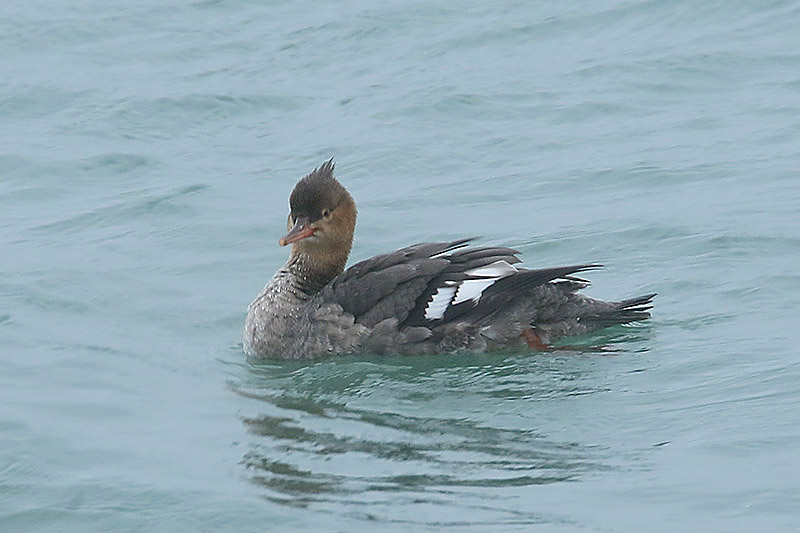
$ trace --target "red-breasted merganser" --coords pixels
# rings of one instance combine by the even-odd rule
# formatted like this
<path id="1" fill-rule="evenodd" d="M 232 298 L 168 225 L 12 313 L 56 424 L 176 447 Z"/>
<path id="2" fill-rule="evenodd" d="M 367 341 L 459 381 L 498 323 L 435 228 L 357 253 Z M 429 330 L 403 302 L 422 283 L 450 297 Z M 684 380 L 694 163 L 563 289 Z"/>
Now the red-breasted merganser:
<path id="1" fill-rule="evenodd" d="M 615 302 L 600 301 L 577 293 L 590 283 L 574 275 L 602 265 L 590 264 L 531 270 L 518 267 L 518 251 L 503 247 L 468 247 L 470 239 L 418 244 L 363 261 L 344 270 L 352 245 L 357 213 L 354 199 L 333 175 L 334 165 L 331 159 L 300 180 L 291 194 L 287 234 L 278 241 L 281 246 L 292 244 L 290 257 L 249 307 L 245 325 L 244 348 L 248 356 L 293 359 L 310 359 L 328 355 L 363 353 L 386 354 L 416 354 L 489 351 L 520 348 L 547 349 L 550 342 L 614 325 L 649 319 L 653 294 Z"/>

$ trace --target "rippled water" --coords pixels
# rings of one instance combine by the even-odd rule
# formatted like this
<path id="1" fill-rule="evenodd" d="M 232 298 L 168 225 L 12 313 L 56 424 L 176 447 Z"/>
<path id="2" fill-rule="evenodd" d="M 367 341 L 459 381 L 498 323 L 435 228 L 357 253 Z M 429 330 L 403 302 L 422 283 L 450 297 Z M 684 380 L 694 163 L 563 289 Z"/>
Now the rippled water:
<path id="1" fill-rule="evenodd" d="M 797 361 L 800 236 L 800 57 L 797 33 L 799 2 L 592 2 L 514 5 L 495 2 L 444 7 L 424 3 L 190 2 L 93 3 L 8 3 L 0 7 L 0 444 L 0 530 L 7 531 L 491 530 L 496 531 L 796 531 L 800 522 L 800 370 Z M 608 268 L 592 275 L 592 296 L 611 299 L 658 291 L 654 319 L 645 325 L 609 330 L 588 340 L 623 350 L 612 355 L 568 352 L 422 357 L 348 357 L 303 364 L 247 361 L 240 344 L 245 308 L 286 256 L 275 243 L 285 225 L 288 193 L 297 179 L 330 156 L 360 208 L 353 260 L 421 241 L 483 235 L 481 242 L 515 246 L 533 267 L 600 261 Z"/>

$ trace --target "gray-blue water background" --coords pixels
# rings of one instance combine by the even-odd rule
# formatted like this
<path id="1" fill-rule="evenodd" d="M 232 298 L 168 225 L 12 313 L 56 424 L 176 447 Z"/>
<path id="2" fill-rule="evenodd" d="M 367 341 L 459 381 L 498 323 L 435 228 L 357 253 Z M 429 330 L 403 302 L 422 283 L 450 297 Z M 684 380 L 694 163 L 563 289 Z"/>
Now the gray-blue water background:
<path id="1" fill-rule="evenodd" d="M 0 531 L 34 531 L 796 531 L 800 525 L 800 368 L 798 364 L 800 225 L 800 3 L 731 1 L 425 2 L 90 1 L 78 2 L 3 2 L 0 15 Z M 603 262 L 587 294 L 612 299 L 658 291 L 654 319 L 646 326 L 613 329 L 594 340 L 625 348 L 618 356 L 567 353 L 395 358 L 338 358 L 307 364 L 248 362 L 240 348 L 246 306 L 286 257 L 276 243 L 284 228 L 288 195 L 295 181 L 332 155 L 360 210 L 353 261 L 416 242 L 482 235 L 481 242 L 517 247 L 530 267 Z"/>

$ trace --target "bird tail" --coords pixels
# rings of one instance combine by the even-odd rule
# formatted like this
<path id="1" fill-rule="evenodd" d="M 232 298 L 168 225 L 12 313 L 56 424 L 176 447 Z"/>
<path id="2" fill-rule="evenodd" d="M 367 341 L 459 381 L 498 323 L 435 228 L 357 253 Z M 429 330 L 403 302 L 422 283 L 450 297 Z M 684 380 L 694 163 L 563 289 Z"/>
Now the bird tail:
<path id="1" fill-rule="evenodd" d="M 652 309 L 652 300 L 657 294 L 654 293 L 625 300 L 619 302 L 615 302 L 611 308 L 603 310 L 594 315 L 582 317 L 582 322 L 589 322 L 599 327 L 607 327 L 620 324 L 625 324 L 633 322 L 646 320 L 651 317 L 649 310 Z"/>

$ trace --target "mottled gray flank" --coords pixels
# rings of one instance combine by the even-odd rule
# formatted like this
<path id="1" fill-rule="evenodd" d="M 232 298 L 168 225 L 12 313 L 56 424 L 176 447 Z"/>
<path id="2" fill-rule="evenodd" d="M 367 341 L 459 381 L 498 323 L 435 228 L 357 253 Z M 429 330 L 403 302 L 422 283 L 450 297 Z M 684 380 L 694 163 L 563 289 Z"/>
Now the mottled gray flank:
<path id="1" fill-rule="evenodd" d="M 306 359 L 329 355 L 357 353 L 416 354 L 468 351 L 479 352 L 525 346 L 522 330 L 532 328 L 545 343 L 609 326 L 647 319 L 651 295 L 621 302 L 602 302 L 577 293 L 589 283 L 569 276 L 596 266 L 592 265 L 521 271 L 488 287 L 477 303 L 467 302 L 451 307 L 441 320 L 426 320 L 420 312 L 445 280 L 465 279 L 465 271 L 501 260 L 517 263 L 516 251 L 506 248 L 465 248 L 467 240 L 420 244 L 360 262 L 338 276 L 315 294 L 301 290 L 303 280 L 294 271 L 295 260 L 291 258 L 249 307 L 244 336 L 245 349 L 249 356 Z"/>

